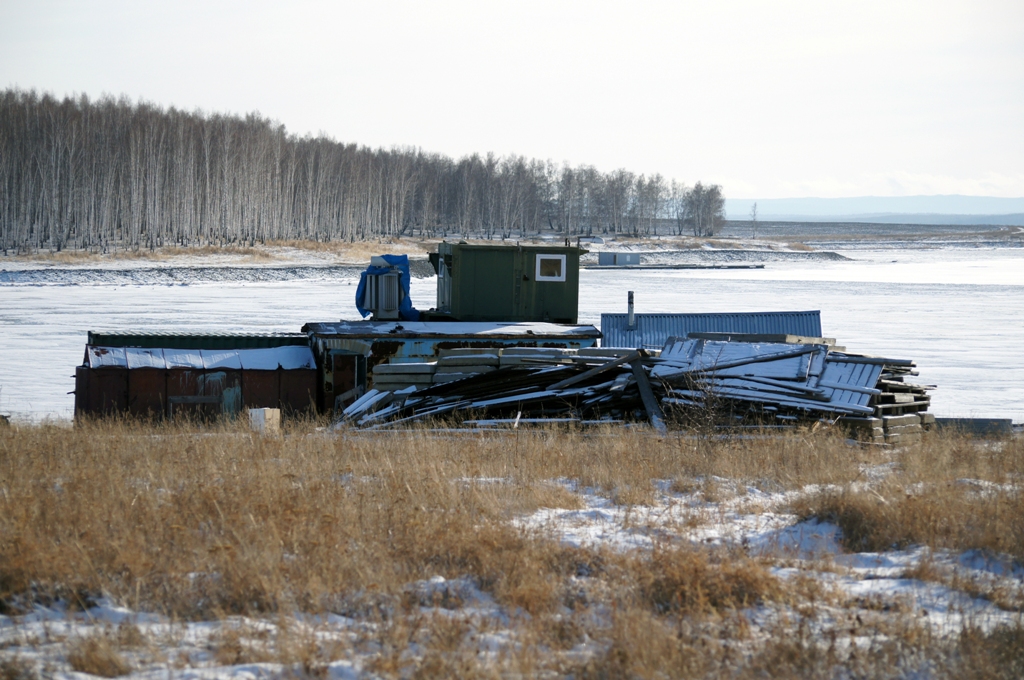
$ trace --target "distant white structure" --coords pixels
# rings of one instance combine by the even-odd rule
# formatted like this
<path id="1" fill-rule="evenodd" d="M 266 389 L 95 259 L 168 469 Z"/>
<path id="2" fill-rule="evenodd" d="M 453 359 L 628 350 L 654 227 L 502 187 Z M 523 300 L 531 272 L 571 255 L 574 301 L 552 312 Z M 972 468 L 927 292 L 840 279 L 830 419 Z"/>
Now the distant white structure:
<path id="1" fill-rule="evenodd" d="M 639 265 L 641 261 L 640 253 L 601 252 L 598 256 L 598 265 L 603 266 Z"/>

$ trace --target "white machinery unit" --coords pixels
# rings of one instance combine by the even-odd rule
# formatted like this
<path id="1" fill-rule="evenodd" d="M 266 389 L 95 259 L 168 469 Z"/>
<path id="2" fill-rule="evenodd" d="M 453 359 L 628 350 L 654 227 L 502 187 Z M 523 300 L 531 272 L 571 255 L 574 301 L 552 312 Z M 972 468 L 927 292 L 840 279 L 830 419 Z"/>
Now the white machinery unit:
<path id="1" fill-rule="evenodd" d="M 377 274 L 371 274 L 366 277 L 366 284 L 363 302 L 363 308 L 372 311 L 372 320 L 398 320 L 400 316 L 400 306 L 404 297 L 401 281 L 401 273 L 397 268 L 385 273 Z"/>

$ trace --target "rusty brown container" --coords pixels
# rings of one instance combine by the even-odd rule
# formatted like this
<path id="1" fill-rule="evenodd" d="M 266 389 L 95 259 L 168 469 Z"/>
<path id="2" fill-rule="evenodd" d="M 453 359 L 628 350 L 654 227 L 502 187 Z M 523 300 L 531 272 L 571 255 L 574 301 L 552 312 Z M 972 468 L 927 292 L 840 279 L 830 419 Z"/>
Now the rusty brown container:
<path id="1" fill-rule="evenodd" d="M 310 414 L 315 411 L 316 397 L 316 369 L 292 369 L 290 370 L 280 370 L 280 407 L 284 413 L 300 415 Z"/>
<path id="2" fill-rule="evenodd" d="M 279 375 L 280 371 L 274 370 L 245 370 L 241 371 L 242 404 L 243 408 L 279 408 L 280 380 Z"/>

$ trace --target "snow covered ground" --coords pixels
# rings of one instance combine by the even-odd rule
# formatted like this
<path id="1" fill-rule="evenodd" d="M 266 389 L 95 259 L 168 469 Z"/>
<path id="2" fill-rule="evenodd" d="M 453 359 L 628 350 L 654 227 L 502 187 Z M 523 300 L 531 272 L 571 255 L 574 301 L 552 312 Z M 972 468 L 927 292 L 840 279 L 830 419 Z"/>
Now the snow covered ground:
<path id="1" fill-rule="evenodd" d="M 655 501 L 651 505 L 619 506 L 594 489 L 580 488 L 570 480 L 555 481 L 582 499 L 583 508 L 572 510 L 543 509 L 512 520 L 528 529 L 550 533 L 568 544 L 630 551 L 678 541 L 728 546 L 773 562 L 772 573 L 781 579 L 813 578 L 835 596 L 808 619 L 814 637 L 824 640 L 828 631 L 848 620 L 864 626 L 862 638 L 852 633 L 850 643 L 867 647 L 878 639 L 878 627 L 901 621 L 927 629 L 937 643 L 954 640 L 967 625 L 981 631 L 1021 624 L 1021 613 L 1002 609 L 988 599 L 972 595 L 967 584 L 983 591 L 997 587 L 1019 603 L 1024 596 L 1024 568 L 998 556 L 974 552 L 956 554 L 915 549 L 875 553 L 844 553 L 837 541 L 839 530 L 829 523 L 799 522 L 784 509 L 798 495 L 815 492 L 815 487 L 786 492 L 738 486 L 729 479 L 693 480 L 692 491 L 673 491 L 671 481 L 659 482 Z M 219 620 L 183 622 L 141 611 L 102 598 L 84 611 L 70 611 L 65 602 L 36 606 L 29 613 L 0 617 L 0 663 L 41 671 L 45 677 L 76 678 L 68 659 L 73 649 L 89 639 L 118 640 L 119 654 L 138 678 L 261 678 L 302 670 L 302 650 L 315 649 L 328 660 L 307 671 L 328 678 L 376 677 L 372 667 L 386 652 L 384 624 L 379 617 L 331 614 L 251 618 L 231 615 Z M 504 609 L 471 579 L 437 577 L 408 584 L 406 593 L 420 604 L 410 612 L 389 611 L 386 618 L 423 622 L 439 616 L 458 623 L 460 639 L 481 659 L 494 661 L 517 648 L 526 613 Z M 737 612 L 748 623 L 755 639 L 787 616 L 802 618 L 784 606 L 765 604 Z M 396 653 L 412 667 L 428 652 L 408 630 Z M 585 660 L 601 650 L 605 643 L 587 638 L 564 653 Z M 593 611 L 595 631 L 611 626 L 611 611 Z M 705 491 L 710 481 L 720 499 L 709 500 Z M 502 479 L 462 480 L 467 483 L 500 484 Z M 929 566 L 927 580 L 917 577 L 923 562 Z M 878 470 L 865 470 L 865 478 L 877 477 Z M 584 584 L 589 575 L 579 573 L 577 580 Z M 733 644 L 745 645 L 742 635 Z"/>
<path id="2" fill-rule="evenodd" d="M 824 333 L 855 352 L 914 359 L 919 365 L 921 383 L 938 385 L 931 408 L 938 416 L 1011 418 L 1024 423 L 1024 367 L 1018 356 L 1024 340 L 1024 248 L 960 248 L 851 250 L 839 253 L 850 259 L 811 258 L 768 262 L 762 270 L 582 270 L 579 322 L 600 325 L 600 313 L 625 311 L 627 289 L 635 291 L 637 312 L 765 311 L 821 309 Z M 305 322 L 358 318 L 353 301 L 358 267 L 326 265 L 321 258 L 240 267 L 235 259 L 177 258 L 172 270 L 144 262 L 62 265 L 0 259 L 0 412 L 19 418 L 70 418 L 73 406 L 73 367 L 81 363 L 87 330 L 192 331 L 298 331 Z M 434 305 L 434 278 L 413 278 L 413 304 L 426 309 Z"/>

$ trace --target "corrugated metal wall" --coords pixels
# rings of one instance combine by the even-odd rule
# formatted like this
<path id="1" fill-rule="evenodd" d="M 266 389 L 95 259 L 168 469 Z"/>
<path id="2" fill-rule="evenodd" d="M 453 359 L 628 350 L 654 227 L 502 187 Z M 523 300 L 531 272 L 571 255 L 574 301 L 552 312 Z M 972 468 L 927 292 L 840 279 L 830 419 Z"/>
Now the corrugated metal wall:
<path id="1" fill-rule="evenodd" d="M 691 332 L 721 332 L 767 334 L 788 334 L 812 337 L 821 337 L 820 311 L 727 313 L 635 314 L 635 328 L 629 330 L 627 313 L 601 314 L 602 346 L 656 349 L 660 349 L 670 337 L 684 337 Z"/>

